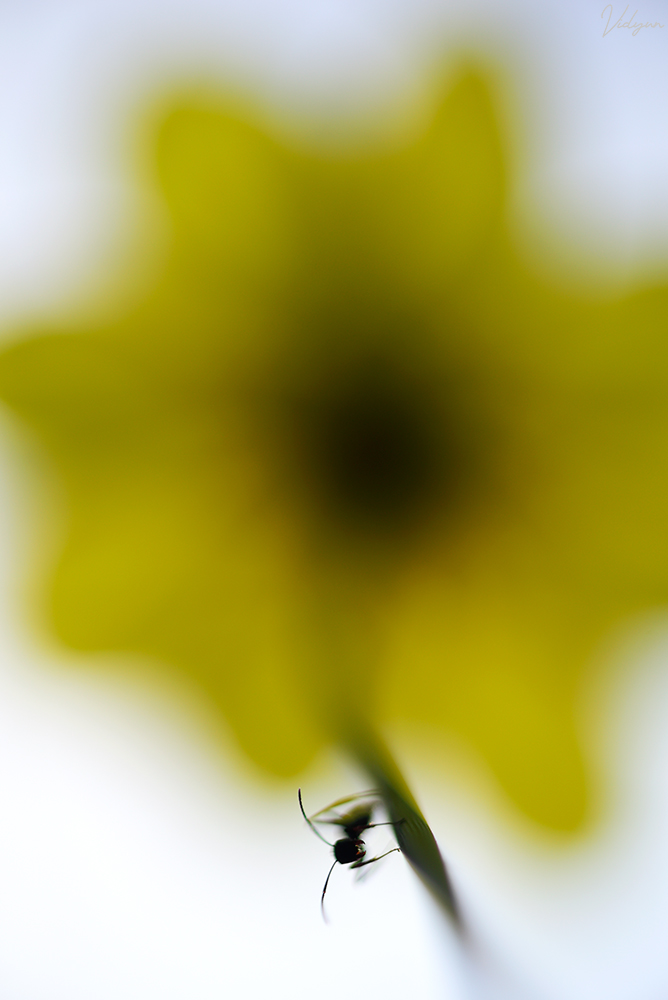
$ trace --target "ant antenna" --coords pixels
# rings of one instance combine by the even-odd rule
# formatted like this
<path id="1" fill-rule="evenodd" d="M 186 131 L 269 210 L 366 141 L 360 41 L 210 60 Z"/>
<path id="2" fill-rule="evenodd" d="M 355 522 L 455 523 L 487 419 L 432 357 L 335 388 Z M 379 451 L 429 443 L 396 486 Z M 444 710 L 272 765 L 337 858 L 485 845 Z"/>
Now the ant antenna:
<path id="1" fill-rule="evenodd" d="M 335 860 L 328 873 L 323 889 L 321 897 L 321 909 L 323 918 L 326 924 L 328 923 L 324 907 L 324 900 L 330 877 L 334 868 L 339 861 Z"/>
<path id="2" fill-rule="evenodd" d="M 307 823 L 318 838 L 329 846 L 334 848 L 334 845 L 325 839 L 320 833 L 312 822 L 307 816 L 303 806 L 301 794 L 301 789 L 298 789 L 298 796 L 300 808 L 303 816 Z M 323 898 L 324 896 L 324 892 L 327 887 L 327 881 L 325 884 L 325 890 L 323 890 Z M 329 880 L 329 874 L 327 880 Z M 330 873 L 331 875 L 331 868 Z"/>

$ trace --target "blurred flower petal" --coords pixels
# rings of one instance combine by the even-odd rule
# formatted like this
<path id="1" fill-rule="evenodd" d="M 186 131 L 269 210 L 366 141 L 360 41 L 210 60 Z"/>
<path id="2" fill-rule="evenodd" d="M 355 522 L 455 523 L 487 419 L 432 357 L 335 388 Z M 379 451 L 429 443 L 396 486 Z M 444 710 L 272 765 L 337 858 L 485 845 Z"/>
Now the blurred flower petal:
<path id="1" fill-rule="evenodd" d="M 477 748 L 515 803 L 541 823 L 576 828 L 586 813 L 587 787 L 575 717 L 581 675 L 602 637 L 621 619 L 665 600 L 668 593 L 666 291 L 653 289 L 612 304 L 588 301 L 547 284 L 516 257 L 504 226 L 504 162 L 490 92 L 475 74 L 464 73 L 422 134 L 392 148 L 311 150 L 277 139 L 211 94 L 182 100 L 160 129 L 156 167 L 173 222 L 173 239 L 163 274 L 137 308 L 86 333 L 32 334 L 0 355 L 0 392 L 44 443 L 66 487 L 69 528 L 52 587 L 52 616 L 61 639 L 79 649 L 128 649 L 163 659 L 192 675 L 216 699 L 248 755 L 275 774 L 294 774 L 329 740 L 355 747 L 358 734 L 404 718 L 454 732 Z"/>

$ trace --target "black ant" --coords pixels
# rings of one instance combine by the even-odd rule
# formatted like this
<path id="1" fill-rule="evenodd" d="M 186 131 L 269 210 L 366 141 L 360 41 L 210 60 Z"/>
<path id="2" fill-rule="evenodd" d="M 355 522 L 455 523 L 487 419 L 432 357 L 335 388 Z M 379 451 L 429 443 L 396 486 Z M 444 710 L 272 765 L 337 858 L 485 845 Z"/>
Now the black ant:
<path id="1" fill-rule="evenodd" d="M 300 788 L 298 794 L 300 808 L 304 818 L 316 836 L 333 849 L 335 859 L 328 873 L 321 895 L 321 908 L 325 921 L 324 900 L 330 877 L 337 863 L 357 869 L 373 863 L 393 852 L 400 852 L 400 847 L 393 848 L 376 857 L 365 860 L 366 848 L 364 841 L 360 838 L 360 834 L 368 829 L 384 825 L 397 825 L 393 822 L 371 823 L 375 802 L 363 802 L 341 815 L 336 815 L 330 818 L 316 819 L 320 816 L 357 799 L 378 795 L 374 790 L 354 794 L 338 800 L 318 812 L 309 818 L 304 811 Z M 331 843 L 325 839 L 313 823 L 326 823 L 342 827 L 346 836 Z"/>

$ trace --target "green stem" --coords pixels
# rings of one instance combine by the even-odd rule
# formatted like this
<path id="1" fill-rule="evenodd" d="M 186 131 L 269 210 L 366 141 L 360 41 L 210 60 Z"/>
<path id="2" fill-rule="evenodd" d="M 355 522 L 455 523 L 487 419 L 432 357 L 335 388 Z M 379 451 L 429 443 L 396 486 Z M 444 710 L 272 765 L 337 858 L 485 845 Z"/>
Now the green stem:
<path id="1" fill-rule="evenodd" d="M 374 787 L 378 789 L 396 833 L 397 841 L 402 852 L 433 897 L 454 923 L 458 930 L 463 931 L 460 910 L 442 857 L 435 838 L 388 749 L 380 737 L 365 727 L 351 729 L 347 727 L 348 733 L 345 741 L 350 752 L 371 776 Z"/>

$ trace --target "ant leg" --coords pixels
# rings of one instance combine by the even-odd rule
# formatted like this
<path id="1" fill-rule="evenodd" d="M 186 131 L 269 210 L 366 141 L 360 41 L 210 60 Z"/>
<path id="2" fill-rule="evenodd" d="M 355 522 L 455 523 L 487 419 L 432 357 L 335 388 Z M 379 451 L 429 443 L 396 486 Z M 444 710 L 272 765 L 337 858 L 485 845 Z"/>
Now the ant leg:
<path id="1" fill-rule="evenodd" d="M 334 845 L 328 841 L 321 835 L 312 822 L 306 815 L 303 805 L 302 800 L 301 793 L 301 789 L 298 789 L 298 796 L 300 808 L 303 816 L 307 823 L 318 838 L 332 848 Z"/>
<path id="2" fill-rule="evenodd" d="M 383 825 L 388 825 L 397 826 L 407 821 L 403 817 L 401 820 L 395 821 L 391 821 L 369 824 L 364 829 L 369 829 L 377 827 Z"/>
<path id="3" fill-rule="evenodd" d="M 353 863 L 350 867 L 353 869 L 357 869 L 378 861 L 386 856 L 391 853 L 396 852 L 400 852 L 401 854 L 401 849 L 397 847 L 389 850 L 385 852 L 385 853 L 370 859 Z"/>
<path id="4" fill-rule="evenodd" d="M 361 798 L 374 798 L 379 799 L 380 795 L 378 789 L 372 789 L 365 791 L 356 793 L 349 795 L 337 800 L 326 807 L 313 814 L 312 819 L 338 807 Z"/>
<path id="5" fill-rule="evenodd" d="M 330 877 L 334 868 L 338 862 L 335 860 L 329 871 L 322 891 L 321 900 L 321 910 L 324 921 L 328 923 L 324 908 L 324 900 Z"/>

